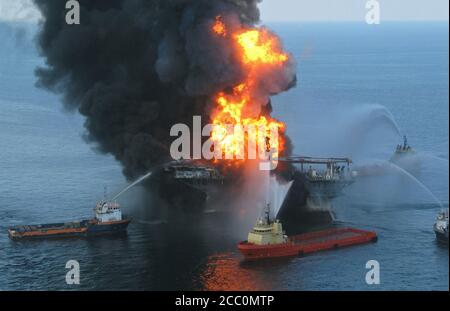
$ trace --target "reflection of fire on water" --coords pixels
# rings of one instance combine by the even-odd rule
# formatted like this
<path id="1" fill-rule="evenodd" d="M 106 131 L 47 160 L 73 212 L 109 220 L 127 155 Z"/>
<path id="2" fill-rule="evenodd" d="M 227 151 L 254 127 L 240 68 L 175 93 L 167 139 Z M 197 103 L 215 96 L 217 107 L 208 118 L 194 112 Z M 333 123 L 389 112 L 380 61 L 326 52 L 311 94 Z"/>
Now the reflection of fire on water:
<path id="1" fill-rule="evenodd" d="M 258 275 L 257 271 L 250 269 L 243 268 L 239 259 L 233 257 L 229 254 L 221 254 L 208 257 L 208 258 L 205 268 L 201 276 L 199 285 L 203 290 L 212 291 L 230 291 L 241 290 L 245 291 L 266 290 L 271 290 L 270 282 L 266 282 Z"/>

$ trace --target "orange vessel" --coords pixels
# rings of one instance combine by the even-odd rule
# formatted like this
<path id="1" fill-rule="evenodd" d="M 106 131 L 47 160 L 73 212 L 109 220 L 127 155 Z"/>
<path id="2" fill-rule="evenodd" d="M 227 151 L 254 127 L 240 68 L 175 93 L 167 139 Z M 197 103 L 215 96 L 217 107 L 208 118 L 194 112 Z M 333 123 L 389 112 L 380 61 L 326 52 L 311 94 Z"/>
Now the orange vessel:
<path id="1" fill-rule="evenodd" d="M 268 206 L 265 218 L 258 221 L 256 225 L 250 232 L 248 236 L 248 240 L 238 244 L 238 248 L 247 260 L 302 255 L 320 251 L 355 245 L 368 243 L 377 241 L 377 235 L 375 232 L 362 230 L 351 228 L 335 228 L 302 234 L 289 237 L 284 234 L 281 223 L 277 220 L 272 222 L 269 217 L 269 206 Z"/>
<path id="2" fill-rule="evenodd" d="M 131 220 L 125 216 L 123 216 L 118 203 L 102 200 L 97 205 L 95 209 L 95 218 L 69 222 L 65 223 L 59 223 L 32 225 L 17 226 L 8 229 L 8 235 L 13 240 L 18 240 L 36 238 L 51 238 L 74 237 L 85 237 L 97 235 L 120 233 L 125 232 Z"/>

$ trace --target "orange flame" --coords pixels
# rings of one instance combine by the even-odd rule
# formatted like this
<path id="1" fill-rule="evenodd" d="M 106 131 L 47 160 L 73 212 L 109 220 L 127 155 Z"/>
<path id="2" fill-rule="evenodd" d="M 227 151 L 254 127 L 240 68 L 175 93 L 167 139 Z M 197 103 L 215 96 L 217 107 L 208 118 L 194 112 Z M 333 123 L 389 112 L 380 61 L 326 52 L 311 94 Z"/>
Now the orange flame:
<path id="1" fill-rule="evenodd" d="M 281 50 L 279 40 L 264 29 L 253 28 L 234 32 L 231 36 L 241 61 L 246 68 L 247 75 L 244 81 L 233 88 L 231 93 L 220 92 L 215 99 L 217 110 L 213 117 L 213 127 L 211 138 L 224 154 L 232 154 L 238 159 L 245 159 L 246 146 L 249 146 L 249 142 L 256 146 L 266 146 L 270 137 L 271 130 L 280 133 L 286 128 L 284 124 L 268 116 L 261 116 L 255 117 L 255 112 L 250 109 L 258 102 L 256 94 L 258 82 L 258 73 L 261 67 L 268 68 L 270 74 L 271 67 L 282 65 L 289 60 L 289 56 Z M 215 34 L 223 37 L 227 36 L 227 27 L 218 15 L 212 28 Z M 284 147 L 284 142 L 279 135 L 277 140 L 270 140 L 270 149 L 275 150 L 275 157 Z M 252 127 L 258 130 L 256 135 L 249 132 L 229 130 L 229 125 L 240 126 L 244 129 Z M 260 153 L 267 150 L 259 150 Z"/>
<path id="2" fill-rule="evenodd" d="M 246 64 L 252 63 L 269 64 L 275 65 L 285 63 L 288 59 L 288 55 L 277 51 L 277 47 L 278 43 L 276 38 L 272 36 L 265 30 L 253 29 L 236 35 L 236 39 L 243 51 L 243 57 L 242 61 Z"/>
<path id="3" fill-rule="evenodd" d="M 226 27 L 222 20 L 221 16 L 217 16 L 214 24 L 213 25 L 212 29 L 217 35 L 222 36 L 226 36 Z"/>

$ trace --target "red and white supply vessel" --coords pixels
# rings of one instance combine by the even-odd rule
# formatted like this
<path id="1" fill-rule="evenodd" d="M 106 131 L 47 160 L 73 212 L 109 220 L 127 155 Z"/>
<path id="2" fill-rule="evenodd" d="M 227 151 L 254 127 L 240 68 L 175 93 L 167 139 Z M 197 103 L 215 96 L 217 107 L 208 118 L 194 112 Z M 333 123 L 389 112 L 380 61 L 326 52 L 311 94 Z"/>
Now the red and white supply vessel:
<path id="1" fill-rule="evenodd" d="M 265 213 L 265 217 L 260 218 L 257 223 L 248 235 L 248 240 L 238 244 L 239 251 L 244 255 L 245 259 L 250 260 L 278 257 L 295 256 L 326 250 L 378 241 L 376 232 L 362 230 L 351 228 L 334 228 L 297 235 L 289 237 L 285 234 L 282 228 L 282 224 L 277 220 L 273 221 L 270 218 L 270 204 L 268 204 Z"/>

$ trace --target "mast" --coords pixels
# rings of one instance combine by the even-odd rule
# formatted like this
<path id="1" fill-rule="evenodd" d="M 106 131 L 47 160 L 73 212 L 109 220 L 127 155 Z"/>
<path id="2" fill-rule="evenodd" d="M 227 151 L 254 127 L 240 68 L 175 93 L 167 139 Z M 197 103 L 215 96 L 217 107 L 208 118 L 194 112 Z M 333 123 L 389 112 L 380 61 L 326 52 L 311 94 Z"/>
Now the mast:
<path id="1" fill-rule="evenodd" d="M 270 224 L 270 203 L 267 203 L 265 211 L 266 216 L 266 220 L 267 224 Z"/>

